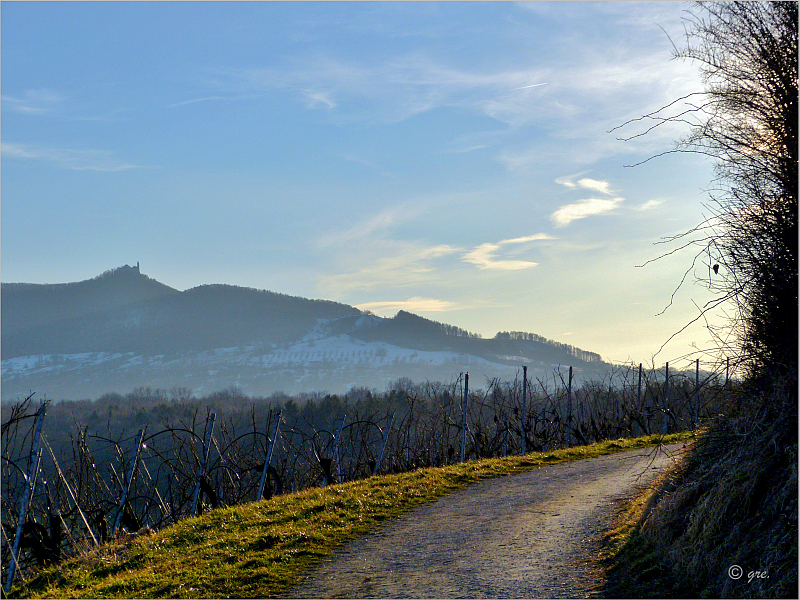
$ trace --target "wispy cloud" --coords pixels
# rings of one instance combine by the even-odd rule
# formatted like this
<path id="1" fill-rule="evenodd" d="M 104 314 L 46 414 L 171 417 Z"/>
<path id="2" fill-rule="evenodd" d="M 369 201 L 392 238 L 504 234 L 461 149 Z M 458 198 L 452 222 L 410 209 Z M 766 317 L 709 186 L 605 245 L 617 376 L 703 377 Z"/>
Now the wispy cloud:
<path id="1" fill-rule="evenodd" d="M 305 93 L 307 100 L 307 105 L 309 108 L 313 108 L 319 105 L 323 105 L 330 110 L 336 108 L 337 104 L 333 98 L 331 92 L 327 91 L 307 91 L 306 89 Z"/>
<path id="2" fill-rule="evenodd" d="M 577 181 L 577 183 L 582 188 L 591 190 L 599 192 L 605 194 L 610 195 L 613 193 L 610 189 L 609 183 L 605 181 L 600 181 L 587 178 L 583 178 Z"/>
<path id="3" fill-rule="evenodd" d="M 607 131 L 642 113 L 643 107 L 659 106 L 697 87 L 696 69 L 687 64 L 669 60 L 669 47 L 653 46 L 653 36 L 664 38 L 659 29 L 623 44 L 611 44 L 598 48 L 596 41 L 563 35 L 567 21 L 583 27 L 588 8 L 565 11 L 559 7 L 545 18 L 555 26 L 540 43 L 526 44 L 528 60 L 509 61 L 507 54 L 484 53 L 479 60 L 463 61 L 453 54 L 441 53 L 437 47 L 376 53 L 361 56 L 347 55 L 343 49 L 314 50 L 256 68 L 235 68 L 207 71 L 200 96 L 232 96 L 278 91 L 294 96 L 300 106 L 323 113 L 325 119 L 335 122 L 399 122 L 433 110 L 442 109 L 489 117 L 497 122 L 496 159 L 512 170 L 539 168 L 542 163 L 565 162 L 588 165 L 601 158 L 663 144 L 664 137 L 621 142 Z M 456 144 L 450 151 L 467 152 L 489 146 L 484 140 Z M 522 128 L 537 126 L 535 135 L 516 138 Z M 549 54 L 538 53 L 531 48 L 546 48 Z M 454 141 L 442 139 L 443 146 Z"/>
<path id="4" fill-rule="evenodd" d="M 609 198 L 587 198 L 562 206 L 551 214 L 551 219 L 557 227 L 563 227 L 576 220 L 609 212 L 615 209 L 625 200 L 621 197 L 613 197 Z M 611 184 L 607 181 L 594 179 L 577 175 L 556 178 L 555 182 L 570 189 L 582 189 L 600 193 L 611 197 L 614 193 L 611 188 Z"/>
<path id="5" fill-rule="evenodd" d="M 2 155 L 8 158 L 45 161 L 70 170 L 85 171 L 118 172 L 132 169 L 151 168 L 147 166 L 128 163 L 115 158 L 111 152 L 89 149 L 50 148 L 37 147 L 26 144 L 3 143 L 0 146 L 0 151 Z"/>
<path id="6" fill-rule="evenodd" d="M 331 232 L 317 239 L 317 244 L 331 262 L 325 274 L 319 278 L 321 288 L 327 293 L 340 294 L 355 291 L 385 290 L 402 288 L 432 281 L 435 277 L 436 261 L 460 252 L 461 248 L 445 244 L 428 244 L 417 240 L 397 239 L 395 228 L 408 223 L 425 215 L 429 209 L 412 203 L 401 203 L 365 217 L 343 230 Z"/>
<path id="7" fill-rule="evenodd" d="M 510 91 L 514 91 L 533 88 L 543 86 L 548 84 L 546 83 L 536 83 L 538 84 L 533 84 L 514 88 Z"/>
<path id="8" fill-rule="evenodd" d="M 543 163 L 552 163 L 590 165 L 601 159 L 622 154 L 655 154 L 686 133 L 680 123 L 666 123 L 645 136 L 625 141 L 620 139 L 638 131 L 608 132 L 630 120 L 639 117 L 650 108 L 655 109 L 702 87 L 695 68 L 689 63 L 669 60 L 669 43 L 660 31 L 636 43 L 600 48 L 590 42 L 577 42 L 576 47 L 564 55 L 570 57 L 570 63 L 559 63 L 557 58 L 547 62 L 551 69 L 546 75 L 549 85 L 532 90 L 540 96 L 534 104 L 528 101 L 514 107 L 514 94 L 526 94 L 518 91 L 496 100 L 507 113 L 513 109 L 517 114 L 517 123 L 536 123 L 547 136 L 547 144 L 543 145 L 534 138 L 529 142 L 506 148 L 496 158 L 510 170 L 515 171 L 537 168 Z M 653 45 L 654 38 L 664 38 L 665 46 Z"/>
<path id="9" fill-rule="evenodd" d="M 380 61 L 365 60 L 355 61 L 338 58 L 332 55 L 297 57 L 288 65 L 256 69 L 232 69 L 216 72 L 204 82 L 212 89 L 223 92 L 219 96 L 229 97 L 261 90 L 275 89 L 293 91 L 309 109 L 325 108 L 329 110 L 340 109 L 338 116 L 366 118 L 387 122 L 396 122 L 444 106 L 470 108 L 506 123 L 525 123 L 535 111 L 533 99 L 546 84 L 529 82 L 543 79 L 547 72 L 539 68 L 490 71 L 483 72 L 451 66 L 423 52 L 413 52 Z"/>
<path id="10" fill-rule="evenodd" d="M 41 114 L 51 112 L 54 108 L 62 99 L 60 95 L 53 91 L 48 89 L 28 89 L 23 92 L 22 96 L 12 96 L 2 95 L 2 101 L 10 110 L 25 114 Z"/>
<path id="11" fill-rule="evenodd" d="M 499 259 L 495 256 L 504 246 L 529 243 L 529 242 L 554 239 L 546 234 L 541 233 L 534 235 L 504 240 L 494 243 L 485 243 L 476 247 L 462 256 L 463 261 L 473 264 L 481 270 L 489 269 L 500 270 L 520 270 L 534 267 L 539 264 L 533 261 L 519 260 Z"/>
<path id="12" fill-rule="evenodd" d="M 609 195 L 613 193 L 610 188 L 609 182 L 600 180 L 596 180 L 588 178 L 582 178 L 575 181 L 573 176 L 568 176 L 554 180 L 558 183 L 569 188 L 580 188 L 598 192 Z"/>
<path id="13" fill-rule="evenodd" d="M 230 95 L 211 95 L 199 97 L 173 103 L 168 105 L 169 108 L 174 108 L 187 105 L 205 102 L 228 101 L 234 101 L 261 98 L 265 97 L 265 94 L 234 94 Z"/>
<path id="14" fill-rule="evenodd" d="M 459 304 L 439 299 L 414 296 L 406 300 L 398 301 L 369 302 L 356 305 L 358 309 L 382 312 L 393 312 L 401 310 L 405 310 L 411 312 L 440 312 L 454 310 L 459 308 Z"/>
<path id="15" fill-rule="evenodd" d="M 578 202 L 562 206 L 551 215 L 551 220 L 555 223 L 556 227 L 562 227 L 567 225 L 573 221 L 610 212 L 617 208 L 625 199 L 621 197 L 616 197 L 612 198 L 591 198 L 579 200 Z"/>
<path id="16" fill-rule="evenodd" d="M 663 204 L 664 200 L 653 199 L 655 200 L 650 200 L 636 207 L 637 210 L 644 211 L 651 210 Z"/>
<path id="17" fill-rule="evenodd" d="M 408 222 L 425 214 L 425 209 L 411 203 L 402 203 L 398 205 L 389 207 L 369 216 L 362 218 L 346 229 L 341 231 L 333 231 L 319 238 L 318 243 L 324 247 L 340 247 L 369 240 L 371 243 L 377 240 L 384 240 L 389 238 L 388 231 L 392 226 Z M 342 158 L 354 160 L 350 156 Z"/>
<path id="18" fill-rule="evenodd" d="M 480 245 L 470 252 L 464 255 L 462 259 L 466 262 L 472 263 L 480 269 L 513 270 L 520 270 L 534 267 L 539 264 L 531 261 L 511 260 L 496 260 L 495 253 L 501 248 L 500 244 L 485 243 Z"/>
<path id="19" fill-rule="evenodd" d="M 320 285 L 325 292 L 339 294 L 357 291 L 361 292 L 382 289 L 396 289 L 430 283 L 437 276 L 434 261 L 456 253 L 461 249 L 446 245 L 425 246 L 414 242 L 403 242 L 391 240 L 364 240 L 363 243 L 350 244 L 345 255 L 335 256 L 338 264 L 335 268 L 343 270 L 339 273 L 327 274 L 320 277 Z"/>
<path id="20" fill-rule="evenodd" d="M 503 240 L 499 242 L 500 245 L 513 244 L 519 244 L 536 241 L 550 240 L 555 239 L 551 236 L 543 233 L 533 234 L 533 235 Z"/>

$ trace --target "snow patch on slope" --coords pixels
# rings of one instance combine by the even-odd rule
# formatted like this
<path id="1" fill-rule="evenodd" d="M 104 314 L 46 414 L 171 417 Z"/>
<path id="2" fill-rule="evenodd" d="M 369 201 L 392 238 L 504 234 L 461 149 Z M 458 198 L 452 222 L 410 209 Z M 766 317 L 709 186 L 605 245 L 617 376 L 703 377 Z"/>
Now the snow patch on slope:
<path id="1" fill-rule="evenodd" d="M 328 337 L 322 337 L 323 322 L 318 327 L 299 342 L 265 352 L 266 347 L 251 346 L 229 347 L 167 357 L 163 355 L 145 356 L 128 353 L 91 352 L 72 354 L 55 354 L 15 357 L 2 360 L 2 377 L 7 380 L 17 377 L 26 377 L 39 373 L 74 371 L 103 365 L 110 370 L 127 370 L 143 366 L 166 369 L 177 366 L 200 365 L 210 368 L 220 365 L 260 366 L 266 369 L 277 368 L 317 368 L 324 366 L 328 368 L 381 367 L 400 364 L 434 366 L 440 366 L 448 364 L 492 365 L 497 364 L 482 358 L 445 350 L 439 351 L 414 350 L 383 342 L 367 342 L 344 334 Z"/>
<path id="2" fill-rule="evenodd" d="M 471 364 L 493 364 L 483 358 L 447 351 L 429 351 L 409 349 L 382 342 L 366 342 L 345 334 L 314 340 L 305 340 L 283 349 L 279 349 L 260 356 L 263 365 L 294 365 L 312 366 L 319 363 L 346 362 L 350 364 L 360 364 L 379 367 L 391 364 L 402 363 L 438 366 L 448 363 Z"/>

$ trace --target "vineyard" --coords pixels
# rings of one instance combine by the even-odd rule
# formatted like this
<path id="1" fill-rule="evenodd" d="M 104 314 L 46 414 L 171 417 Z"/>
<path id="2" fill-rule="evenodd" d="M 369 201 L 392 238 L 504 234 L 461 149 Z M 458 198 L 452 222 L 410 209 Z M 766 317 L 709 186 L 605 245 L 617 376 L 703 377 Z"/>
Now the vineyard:
<path id="1" fill-rule="evenodd" d="M 475 459 L 587 444 L 602 440 L 692 429 L 723 410 L 730 383 L 725 372 L 700 374 L 699 361 L 693 373 L 628 366 L 618 368 L 604 380 L 573 384 L 572 368 L 555 371 L 552 380 L 529 379 L 524 368 L 513 381 L 488 380 L 483 387 L 471 386 L 468 373 L 447 384 L 399 380 L 382 394 L 358 387 L 341 396 L 317 395 L 265 399 L 231 398 L 222 392 L 199 401 L 187 393 L 168 395 L 159 389 L 133 397 L 81 402 L 37 403 L 32 396 L 16 404 L 3 406 L 2 441 L 2 567 L 6 592 L 15 577 L 26 577 L 32 570 L 84 552 L 116 536 L 161 529 L 184 518 L 229 505 L 248 502 L 311 487 Z"/>

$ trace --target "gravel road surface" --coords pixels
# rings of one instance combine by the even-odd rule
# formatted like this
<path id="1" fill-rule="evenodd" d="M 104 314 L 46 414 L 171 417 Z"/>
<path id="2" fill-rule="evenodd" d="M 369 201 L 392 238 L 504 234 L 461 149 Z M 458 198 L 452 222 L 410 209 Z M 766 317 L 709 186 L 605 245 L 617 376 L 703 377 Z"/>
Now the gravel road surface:
<path id="1" fill-rule="evenodd" d="M 677 458 L 682 444 L 644 449 L 538 468 L 532 472 L 483 481 L 417 508 L 372 533 L 346 544 L 308 573 L 305 581 L 286 595 L 295 598 L 575 598 L 590 596 L 595 581 L 583 565 L 598 537 L 613 515 L 614 501 L 633 492 L 636 487 L 651 480 Z"/>

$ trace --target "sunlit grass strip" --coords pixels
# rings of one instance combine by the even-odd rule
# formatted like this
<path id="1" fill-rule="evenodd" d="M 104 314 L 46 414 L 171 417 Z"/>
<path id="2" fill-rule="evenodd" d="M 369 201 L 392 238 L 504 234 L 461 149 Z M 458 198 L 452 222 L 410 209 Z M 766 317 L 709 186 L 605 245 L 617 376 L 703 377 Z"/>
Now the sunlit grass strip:
<path id="1" fill-rule="evenodd" d="M 399 516 L 416 506 L 484 479 L 528 471 L 541 466 L 678 441 L 691 437 L 691 433 L 608 441 L 581 447 L 510 457 L 467 462 L 462 464 L 370 478 L 276 497 L 269 500 L 216 510 L 204 516 L 188 519 L 147 537 L 140 537 L 125 543 L 107 544 L 82 557 L 42 571 L 33 579 L 10 590 L 12 597 L 85 598 L 165 598 L 278 597 L 300 582 L 301 574 L 344 542 L 368 532 L 385 520 Z"/>

